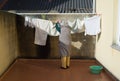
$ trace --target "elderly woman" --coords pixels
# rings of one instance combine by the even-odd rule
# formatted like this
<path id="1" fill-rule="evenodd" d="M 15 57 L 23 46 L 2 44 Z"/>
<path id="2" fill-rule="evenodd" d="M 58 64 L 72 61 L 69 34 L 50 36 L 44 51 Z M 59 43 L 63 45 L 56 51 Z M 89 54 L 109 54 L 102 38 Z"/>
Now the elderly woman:
<path id="1" fill-rule="evenodd" d="M 56 26 L 57 31 L 60 32 L 59 39 L 59 51 L 61 58 L 61 67 L 62 69 L 66 69 L 69 68 L 70 64 L 70 60 L 71 46 L 71 35 L 70 31 L 71 33 L 70 28 L 67 23 L 68 22 L 63 21 L 59 21 L 58 23 L 57 21 L 55 28 Z"/>

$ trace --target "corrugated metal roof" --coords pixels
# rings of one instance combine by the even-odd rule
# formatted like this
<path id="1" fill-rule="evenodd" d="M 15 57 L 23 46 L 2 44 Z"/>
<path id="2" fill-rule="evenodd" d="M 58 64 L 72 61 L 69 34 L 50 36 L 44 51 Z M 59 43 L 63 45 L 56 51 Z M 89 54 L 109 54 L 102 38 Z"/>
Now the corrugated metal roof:
<path id="1" fill-rule="evenodd" d="M 47 13 L 51 11 L 52 9 L 52 11 L 56 11 L 60 13 L 92 13 L 93 11 L 93 0 L 8 0 L 8 2 L 0 9 L 3 10 L 16 10 L 18 12 L 22 12 L 33 11 L 33 12 L 35 11 L 43 13 Z"/>

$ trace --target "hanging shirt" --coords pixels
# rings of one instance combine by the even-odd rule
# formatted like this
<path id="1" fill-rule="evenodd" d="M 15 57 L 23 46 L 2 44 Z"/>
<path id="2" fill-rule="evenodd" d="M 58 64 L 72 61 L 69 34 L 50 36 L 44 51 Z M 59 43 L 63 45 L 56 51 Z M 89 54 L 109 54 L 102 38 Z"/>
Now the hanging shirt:
<path id="1" fill-rule="evenodd" d="M 86 34 L 91 35 L 98 35 L 96 34 L 100 33 L 100 17 L 98 16 L 94 16 L 90 18 L 85 18 L 84 22 L 85 20 L 85 35 L 88 35 Z"/>
<path id="2" fill-rule="evenodd" d="M 68 25 L 71 29 L 71 33 L 77 33 L 75 32 L 79 33 L 81 29 L 82 31 L 83 29 L 83 22 L 79 19 L 75 19 L 73 22 L 69 21 L 67 21 Z"/>
<path id="3" fill-rule="evenodd" d="M 50 24 L 51 22 L 46 20 L 38 19 L 33 19 L 32 22 L 35 26 L 35 39 L 34 43 L 38 45 L 46 45 L 47 35 L 48 35 L 46 31 L 47 29 L 48 31 L 48 27 L 52 24 Z"/>
<path id="4" fill-rule="evenodd" d="M 35 38 L 34 43 L 38 45 L 46 45 L 46 42 L 48 33 L 46 32 L 49 32 L 50 28 L 54 27 L 53 26 L 52 22 L 47 20 L 40 19 L 34 18 L 27 18 L 26 16 L 25 20 L 26 18 L 25 22 L 26 20 L 25 25 L 27 25 L 33 28 L 34 26 L 35 28 Z"/>

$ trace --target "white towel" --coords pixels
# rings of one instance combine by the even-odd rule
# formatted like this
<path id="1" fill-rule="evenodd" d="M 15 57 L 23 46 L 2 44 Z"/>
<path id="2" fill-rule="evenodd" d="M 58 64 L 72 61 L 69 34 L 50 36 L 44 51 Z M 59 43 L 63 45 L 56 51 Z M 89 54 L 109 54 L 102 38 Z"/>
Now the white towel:
<path id="1" fill-rule="evenodd" d="M 47 35 L 46 31 L 41 30 L 39 27 L 36 27 L 35 30 L 35 38 L 34 43 L 38 45 L 44 45 L 42 46 L 46 45 Z"/>
<path id="2" fill-rule="evenodd" d="M 46 45 L 47 36 L 49 31 L 51 30 L 49 29 L 53 27 L 51 26 L 53 26 L 51 21 L 40 19 L 32 19 L 32 23 L 34 24 L 36 29 L 35 30 L 35 39 L 34 43 L 38 45 Z"/>
<path id="3" fill-rule="evenodd" d="M 38 45 L 46 45 L 46 42 L 48 33 L 50 33 L 51 28 L 52 30 L 53 25 L 51 21 L 41 19 L 28 17 L 25 17 L 25 26 L 28 26 L 33 28 L 34 26 L 35 28 L 35 38 L 34 43 Z"/>
<path id="4" fill-rule="evenodd" d="M 100 33 L 100 17 L 98 16 L 94 16 L 90 18 L 85 18 L 85 35 L 88 35 L 86 34 L 91 35 L 98 35 L 96 34 Z"/>

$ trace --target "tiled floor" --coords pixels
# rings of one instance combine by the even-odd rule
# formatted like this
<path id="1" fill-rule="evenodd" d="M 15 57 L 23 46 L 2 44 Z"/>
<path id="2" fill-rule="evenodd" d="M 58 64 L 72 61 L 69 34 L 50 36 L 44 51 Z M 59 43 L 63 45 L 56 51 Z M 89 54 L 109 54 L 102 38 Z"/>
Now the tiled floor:
<path id="1" fill-rule="evenodd" d="M 93 60 L 71 60 L 71 67 L 68 69 L 60 69 L 60 59 L 54 59 L 56 60 L 50 59 L 45 60 L 41 59 L 21 59 L 17 60 L 7 72 L 2 76 L 0 81 L 116 81 L 114 80 L 110 77 L 108 76 L 104 70 L 100 73 L 102 74 L 91 74 L 89 70 L 89 66 L 92 65 L 96 65 L 96 62 Z"/>

